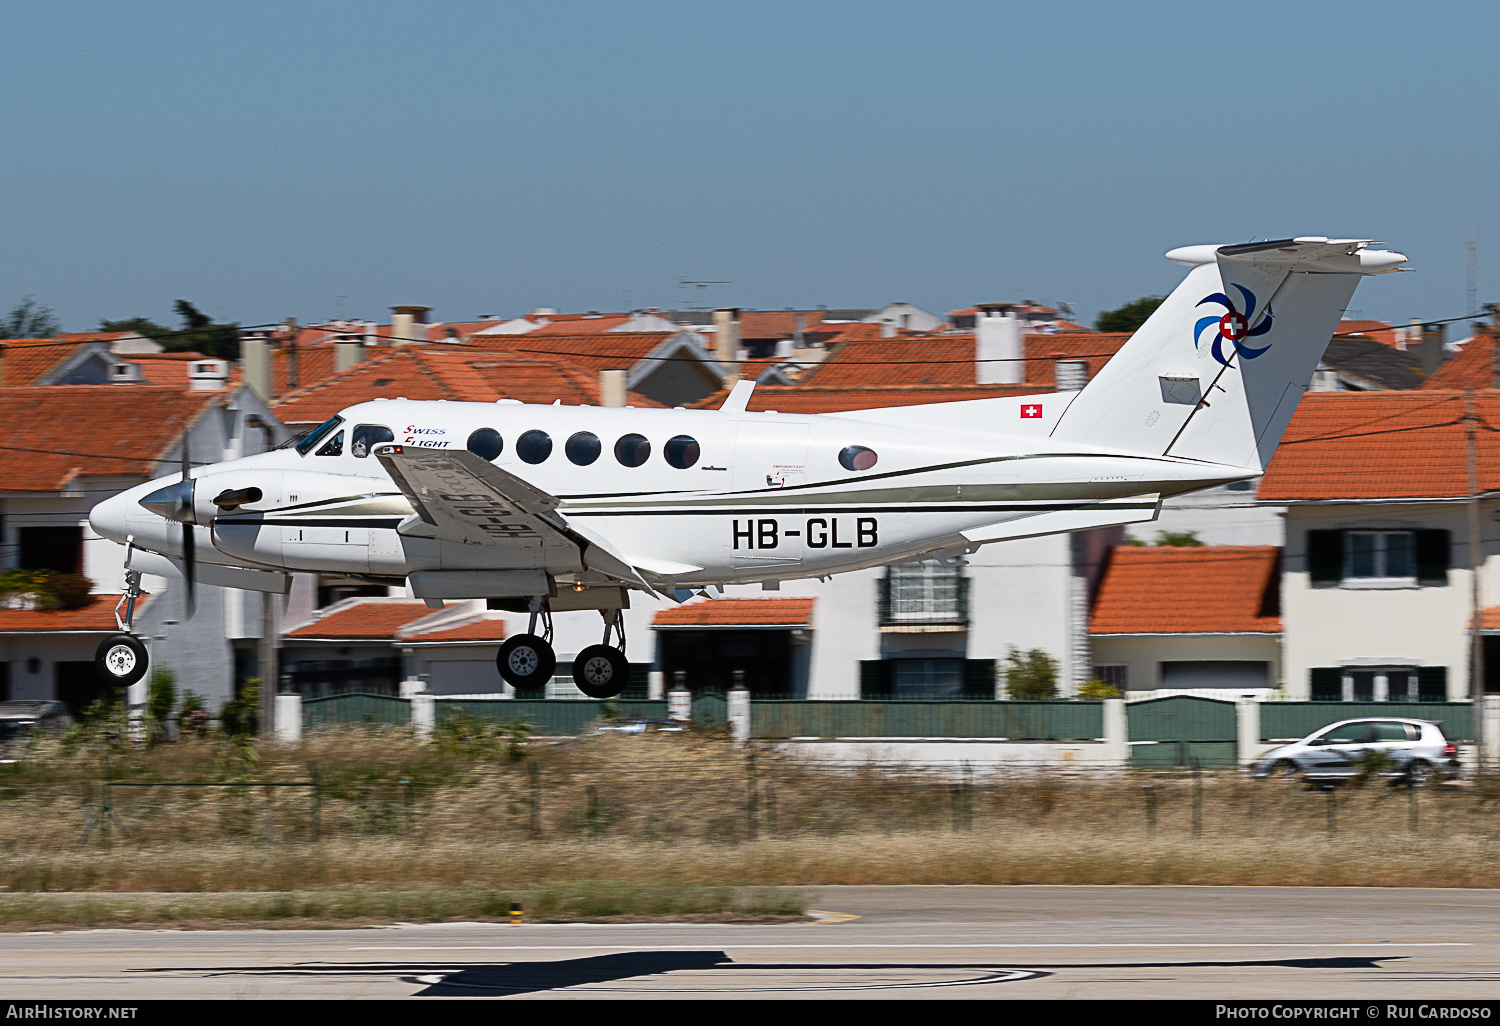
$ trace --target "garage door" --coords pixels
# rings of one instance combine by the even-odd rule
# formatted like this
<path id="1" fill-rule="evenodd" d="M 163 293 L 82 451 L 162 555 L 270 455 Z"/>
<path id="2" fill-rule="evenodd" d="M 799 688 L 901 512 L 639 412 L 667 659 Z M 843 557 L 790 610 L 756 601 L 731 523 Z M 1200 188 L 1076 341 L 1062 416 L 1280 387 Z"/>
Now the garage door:
<path id="1" fill-rule="evenodd" d="M 443 695 L 500 693 L 504 686 L 494 660 L 482 660 L 454 660 L 434 661 L 427 664 L 428 689 L 431 693 Z"/>
<path id="2" fill-rule="evenodd" d="M 1176 661 L 1162 663 L 1162 689 L 1204 688 L 1249 689 L 1269 687 L 1269 664 L 1264 661 Z"/>

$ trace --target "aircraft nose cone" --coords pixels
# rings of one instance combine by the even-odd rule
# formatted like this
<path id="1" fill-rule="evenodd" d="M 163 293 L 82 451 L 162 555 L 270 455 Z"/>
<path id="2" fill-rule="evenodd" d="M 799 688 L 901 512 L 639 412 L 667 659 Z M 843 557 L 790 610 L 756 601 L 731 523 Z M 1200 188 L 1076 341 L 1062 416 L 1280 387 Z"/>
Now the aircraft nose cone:
<path id="1" fill-rule="evenodd" d="M 139 501 L 140 506 L 167 519 L 185 523 L 193 523 L 193 480 L 185 480 L 163 487 L 149 494 Z"/>

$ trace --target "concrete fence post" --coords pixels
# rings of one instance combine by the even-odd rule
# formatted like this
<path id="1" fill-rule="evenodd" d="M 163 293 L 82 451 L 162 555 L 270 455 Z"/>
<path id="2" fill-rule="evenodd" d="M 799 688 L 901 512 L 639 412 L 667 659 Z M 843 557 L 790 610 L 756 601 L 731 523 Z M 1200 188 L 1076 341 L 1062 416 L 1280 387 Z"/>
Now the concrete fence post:
<path id="1" fill-rule="evenodd" d="M 1123 698 L 1110 698 L 1103 701 L 1103 728 L 1105 749 L 1105 760 L 1109 763 L 1123 767 L 1129 763 L 1128 726 L 1125 703 Z"/>
<path id="2" fill-rule="evenodd" d="M 750 738 L 751 714 L 750 691 L 743 689 L 736 689 L 728 692 L 728 701 L 727 716 L 731 735 L 736 744 L 742 745 Z"/>
<path id="3" fill-rule="evenodd" d="M 410 700 L 413 696 L 426 691 L 426 683 L 418 679 L 410 679 L 399 682 L 399 689 L 398 693 L 400 698 Z"/>
<path id="4" fill-rule="evenodd" d="M 416 736 L 420 739 L 427 739 L 431 737 L 435 726 L 435 697 L 428 693 L 424 692 L 411 695 L 411 722 Z"/>
<path id="5" fill-rule="evenodd" d="M 1485 761 L 1492 766 L 1500 762 L 1500 695 L 1485 695 L 1483 705 L 1483 720 L 1481 737 L 1485 752 Z M 1497 358 L 1500 358 L 1500 351 L 1497 351 Z"/>
<path id="6" fill-rule="evenodd" d="M 295 742 L 301 737 L 303 722 L 301 694 L 277 694 L 274 699 L 274 722 L 273 726 L 275 739 L 284 743 Z"/>
<path id="7" fill-rule="evenodd" d="M 668 715 L 671 720 L 686 722 L 692 718 L 692 692 L 683 690 L 674 690 L 668 693 Z"/>
<path id="8" fill-rule="evenodd" d="M 665 697 L 664 671 L 654 670 L 648 672 L 648 700 L 659 701 Z"/>
<path id="9" fill-rule="evenodd" d="M 1248 769 L 1252 767 L 1261 752 L 1260 704 L 1257 699 L 1249 697 L 1241 697 L 1236 704 L 1237 736 L 1237 762 L 1242 769 Z"/>

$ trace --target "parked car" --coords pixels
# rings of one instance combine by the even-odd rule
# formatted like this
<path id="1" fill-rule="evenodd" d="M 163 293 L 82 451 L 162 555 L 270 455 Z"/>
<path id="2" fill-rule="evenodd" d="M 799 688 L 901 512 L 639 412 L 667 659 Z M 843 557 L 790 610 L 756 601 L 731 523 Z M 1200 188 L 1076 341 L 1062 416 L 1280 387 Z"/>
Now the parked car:
<path id="1" fill-rule="evenodd" d="M 36 729 L 59 732 L 72 725 L 73 720 L 65 704 L 54 701 L 33 700 L 0 702 L 0 764 L 18 761 L 25 742 Z"/>
<path id="2" fill-rule="evenodd" d="M 1368 718 L 1341 721 L 1320 729 L 1301 741 L 1269 750 L 1255 766 L 1254 775 L 1257 779 L 1278 778 L 1330 782 L 1345 781 L 1360 772 L 1360 762 L 1372 754 L 1382 754 L 1390 759 L 1388 774 L 1405 779 L 1417 786 L 1458 776 L 1457 746 L 1443 735 L 1438 722 L 1403 718 Z"/>

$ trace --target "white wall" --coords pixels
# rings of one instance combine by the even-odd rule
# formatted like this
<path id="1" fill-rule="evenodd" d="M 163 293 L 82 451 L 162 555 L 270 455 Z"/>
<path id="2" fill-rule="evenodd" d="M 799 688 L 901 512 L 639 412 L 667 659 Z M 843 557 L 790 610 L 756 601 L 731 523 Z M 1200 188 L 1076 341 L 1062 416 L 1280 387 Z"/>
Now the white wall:
<path id="1" fill-rule="evenodd" d="M 1280 657 L 1280 639 L 1274 635 L 1254 636 L 1203 636 L 1095 637 L 1092 642 L 1094 664 L 1124 664 L 1127 668 L 1127 691 L 1150 691 L 1162 687 L 1160 663 L 1171 661 L 1253 661 L 1270 663 L 1267 686 L 1275 687 L 1281 678 Z"/>
<path id="2" fill-rule="evenodd" d="M 1285 537 L 1285 509 L 1281 507 L 1261 507 L 1256 505 L 1258 480 L 1245 490 L 1236 490 L 1223 486 L 1166 500 L 1156 521 L 1130 525 L 1126 530 L 1130 536 L 1148 544 L 1153 543 L 1159 532 L 1194 531 L 1205 545 L 1282 545 Z"/>

